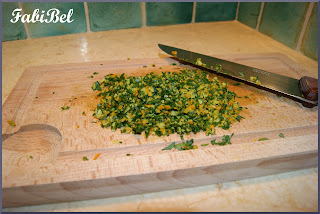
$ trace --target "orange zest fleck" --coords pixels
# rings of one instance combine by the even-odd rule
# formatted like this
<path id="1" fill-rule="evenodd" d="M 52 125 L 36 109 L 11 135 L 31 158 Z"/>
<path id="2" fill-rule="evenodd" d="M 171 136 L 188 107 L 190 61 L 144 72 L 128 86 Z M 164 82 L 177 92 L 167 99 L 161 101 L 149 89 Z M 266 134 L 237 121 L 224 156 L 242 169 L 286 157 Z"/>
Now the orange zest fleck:
<path id="1" fill-rule="evenodd" d="M 99 157 L 101 153 L 98 153 L 98 155 L 97 153 L 93 159 L 94 160 L 95 160 Z"/>

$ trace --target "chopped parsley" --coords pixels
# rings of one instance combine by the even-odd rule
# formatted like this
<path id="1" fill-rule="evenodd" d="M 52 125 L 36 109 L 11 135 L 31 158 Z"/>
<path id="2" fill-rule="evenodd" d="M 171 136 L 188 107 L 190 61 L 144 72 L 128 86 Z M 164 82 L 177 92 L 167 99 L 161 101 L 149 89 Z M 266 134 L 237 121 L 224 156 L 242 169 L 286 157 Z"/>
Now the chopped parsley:
<path id="1" fill-rule="evenodd" d="M 88 78 L 93 78 L 92 74 L 91 76 L 86 77 Z"/>
<path id="2" fill-rule="evenodd" d="M 30 159 L 33 159 L 33 156 L 29 156 Z"/>
<path id="3" fill-rule="evenodd" d="M 11 120 L 12 121 L 8 121 L 8 124 L 13 127 L 17 127 L 16 126 L 15 122 Z"/>
<path id="4" fill-rule="evenodd" d="M 236 83 L 232 84 L 235 86 L 243 85 L 243 83 L 238 82 Z"/>
<path id="5" fill-rule="evenodd" d="M 282 138 L 284 138 L 285 137 L 283 133 L 281 133 L 278 135 Z"/>
<path id="6" fill-rule="evenodd" d="M 198 147 L 197 145 L 193 145 L 194 142 L 192 138 L 191 140 L 187 140 L 184 142 L 177 144 L 175 144 L 175 142 L 172 143 L 168 146 L 161 150 L 172 150 L 170 149 L 174 148 L 180 151 L 185 150 L 197 149 Z"/>
<path id="7" fill-rule="evenodd" d="M 131 154 L 126 154 L 126 156 L 131 156 Z"/>
<path id="8" fill-rule="evenodd" d="M 52 93 L 55 94 L 55 92 Z"/>
<path id="9" fill-rule="evenodd" d="M 155 64 L 150 65 L 153 67 L 155 67 Z"/>
<path id="10" fill-rule="evenodd" d="M 210 144 L 201 144 L 201 146 L 208 146 Z"/>
<path id="11" fill-rule="evenodd" d="M 228 84 L 224 82 L 220 82 L 217 77 L 210 79 L 207 72 L 196 70 L 190 70 L 184 69 L 179 72 L 163 72 L 157 75 L 153 72 L 146 75 L 137 77 L 133 76 L 109 74 L 100 82 L 93 82 L 92 89 L 100 92 L 97 96 L 101 98 L 100 102 L 95 109 L 93 116 L 99 120 L 102 128 L 111 127 L 112 132 L 120 128 L 122 133 L 145 134 L 146 138 L 150 135 L 167 136 L 174 133 L 178 133 L 183 140 L 183 134 L 196 133 L 201 131 L 205 131 L 207 135 L 215 134 L 215 128 L 229 129 L 232 123 L 239 121 L 239 114 L 242 109 L 235 100 L 236 94 L 228 90 Z"/>
<path id="12" fill-rule="evenodd" d="M 217 142 L 216 143 L 216 139 L 212 140 L 211 143 L 213 145 L 218 145 L 222 146 L 224 145 L 231 144 L 231 139 L 234 134 L 233 132 L 230 136 L 228 135 L 223 135 L 222 140 L 223 141 Z"/>
<path id="13" fill-rule="evenodd" d="M 146 68 L 148 66 L 143 66 L 143 68 Z"/>
<path id="14" fill-rule="evenodd" d="M 175 142 L 172 143 L 168 146 L 161 150 L 170 150 L 175 146 Z"/>
<path id="15" fill-rule="evenodd" d="M 85 110 L 84 112 L 83 110 L 82 115 L 86 115 Z"/>
<path id="16" fill-rule="evenodd" d="M 258 141 L 262 141 L 269 140 L 268 138 L 259 138 Z"/>
<path id="17" fill-rule="evenodd" d="M 83 161 L 88 161 L 88 158 L 87 157 L 83 157 Z"/>
<path id="18" fill-rule="evenodd" d="M 258 79 L 258 77 L 254 76 L 250 76 L 250 81 L 258 85 L 261 85 L 261 83 Z"/>
<path id="19" fill-rule="evenodd" d="M 63 110 L 67 110 L 71 107 L 67 106 L 62 106 L 61 109 Z"/>
<path id="20" fill-rule="evenodd" d="M 177 64 L 175 63 L 170 63 L 170 65 L 174 65 L 173 66 Z"/>
<path id="21" fill-rule="evenodd" d="M 99 72 L 94 72 L 93 75 L 97 75 L 98 73 Z"/>

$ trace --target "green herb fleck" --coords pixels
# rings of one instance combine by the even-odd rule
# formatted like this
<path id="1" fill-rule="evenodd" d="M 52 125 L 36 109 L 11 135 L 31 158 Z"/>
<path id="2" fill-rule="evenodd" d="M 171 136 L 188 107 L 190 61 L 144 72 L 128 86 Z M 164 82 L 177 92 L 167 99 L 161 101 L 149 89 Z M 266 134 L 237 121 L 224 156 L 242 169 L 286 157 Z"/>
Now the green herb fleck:
<path id="1" fill-rule="evenodd" d="M 16 125 L 14 121 L 8 121 L 9 125 L 13 127 L 16 127 Z"/>
<path id="2" fill-rule="evenodd" d="M 172 143 L 168 146 L 161 150 L 170 150 L 175 146 L 175 142 Z"/>
<path id="3" fill-rule="evenodd" d="M 67 110 L 71 107 L 67 106 L 62 106 L 61 109 L 63 110 Z"/>
<path id="4" fill-rule="evenodd" d="M 251 97 L 248 96 L 244 96 L 245 99 L 246 97 L 246 99 Z"/>
<path id="5" fill-rule="evenodd" d="M 284 138 L 285 137 L 283 133 L 281 133 L 278 135 L 282 138 Z"/>
<path id="6" fill-rule="evenodd" d="M 52 93 L 55 94 L 55 92 Z"/>
<path id="7" fill-rule="evenodd" d="M 177 64 L 175 63 L 170 63 L 170 65 L 174 65 L 173 66 Z"/>
<path id="8" fill-rule="evenodd" d="M 131 156 L 131 154 L 126 154 L 126 156 Z"/>
<path id="9" fill-rule="evenodd" d="M 239 72 L 240 76 L 245 77 L 243 73 L 241 72 Z"/>
<path id="10" fill-rule="evenodd" d="M 233 132 L 230 136 L 228 135 L 223 135 L 222 140 L 223 141 L 218 142 L 214 142 L 216 141 L 215 139 L 211 141 L 211 144 L 214 145 L 218 145 L 222 146 L 224 145 L 231 144 L 231 139 L 234 134 Z"/>
<path id="11" fill-rule="evenodd" d="M 281 95 L 277 94 L 275 95 L 278 97 L 283 97 Z"/>
<path id="12" fill-rule="evenodd" d="M 93 78 L 92 74 L 91 76 L 86 77 L 88 78 Z"/>
<path id="13" fill-rule="evenodd" d="M 88 158 L 87 157 L 83 157 L 83 161 L 88 161 Z"/>
<path id="14" fill-rule="evenodd" d="M 155 67 L 155 64 L 152 64 L 152 67 Z"/>
<path id="15" fill-rule="evenodd" d="M 84 112 L 83 110 L 82 115 L 86 115 L 85 110 Z"/>
<path id="16" fill-rule="evenodd" d="M 143 68 L 146 68 L 148 66 L 143 66 Z"/>
<path id="17" fill-rule="evenodd" d="M 92 121 L 91 123 L 98 123 L 96 121 Z"/>
<path id="18" fill-rule="evenodd" d="M 268 138 L 259 138 L 258 141 L 262 141 L 269 140 Z"/>
<path id="19" fill-rule="evenodd" d="M 36 98 L 38 98 L 37 96 Z"/>
<path id="20" fill-rule="evenodd" d="M 208 146 L 208 144 L 201 144 L 201 146 Z"/>
<path id="21" fill-rule="evenodd" d="M 97 75 L 98 73 L 99 72 L 94 72 L 93 75 Z"/>
<path id="22" fill-rule="evenodd" d="M 235 83 L 232 85 L 236 86 L 243 85 L 239 82 Z"/>
<path id="23" fill-rule="evenodd" d="M 121 144 L 122 144 L 122 141 L 118 142 Z"/>
<path id="24" fill-rule="evenodd" d="M 29 156 L 30 159 L 33 159 L 33 156 Z"/>

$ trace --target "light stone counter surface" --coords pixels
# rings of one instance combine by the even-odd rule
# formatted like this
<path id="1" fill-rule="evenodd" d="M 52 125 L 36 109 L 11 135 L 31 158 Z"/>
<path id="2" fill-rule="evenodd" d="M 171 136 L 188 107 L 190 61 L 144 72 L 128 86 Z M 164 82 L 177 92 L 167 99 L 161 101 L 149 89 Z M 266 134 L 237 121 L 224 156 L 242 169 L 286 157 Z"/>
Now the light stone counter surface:
<path id="1" fill-rule="evenodd" d="M 3 104 L 25 69 L 32 66 L 84 62 L 89 62 L 110 60 L 148 58 L 157 58 L 162 51 L 156 45 L 160 43 L 182 48 L 209 55 L 215 55 L 245 53 L 283 53 L 303 67 L 308 71 L 318 75 L 318 63 L 270 38 L 236 21 L 228 22 L 202 23 L 169 26 L 87 33 L 27 40 L 3 42 L 2 57 L 2 104 Z M 64 203 L 55 204 L 3 209 L 3 211 L 137 211 L 246 211 L 318 211 L 318 167 L 297 171 L 237 181 L 191 188 L 123 197 Z"/>

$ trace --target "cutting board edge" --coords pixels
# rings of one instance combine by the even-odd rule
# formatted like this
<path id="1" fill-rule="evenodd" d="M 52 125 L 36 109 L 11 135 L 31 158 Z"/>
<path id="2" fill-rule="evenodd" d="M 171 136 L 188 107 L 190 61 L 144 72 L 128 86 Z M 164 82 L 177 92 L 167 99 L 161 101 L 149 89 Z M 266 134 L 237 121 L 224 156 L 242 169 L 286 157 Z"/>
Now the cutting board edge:
<path id="1" fill-rule="evenodd" d="M 14 187 L 2 189 L 3 195 L 2 203 L 4 208 L 14 207 L 36 205 L 47 203 L 55 203 L 117 197 L 129 195 L 141 194 L 185 188 L 208 185 L 219 183 L 270 175 L 296 170 L 311 168 L 318 166 L 318 150 L 309 151 L 286 155 L 281 155 L 229 163 L 174 170 L 156 172 L 126 176 L 111 177 L 92 180 L 87 180 L 46 184 L 35 186 Z M 118 190 L 122 188 L 120 192 L 112 192 L 113 188 Z M 234 179 L 235 172 L 241 174 Z M 9 199 L 5 200 L 6 194 L 10 194 Z M 110 188 L 106 184 L 113 183 Z M 17 201 L 23 202 L 17 205 Z M 143 182 L 149 182 L 149 185 Z M 47 192 L 43 190 L 47 188 Z M 58 196 L 53 196 L 58 193 Z M 150 188 L 151 185 L 151 189 L 143 189 Z"/>

